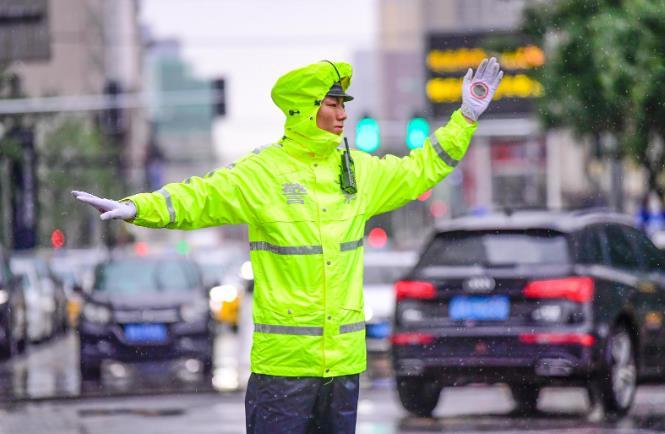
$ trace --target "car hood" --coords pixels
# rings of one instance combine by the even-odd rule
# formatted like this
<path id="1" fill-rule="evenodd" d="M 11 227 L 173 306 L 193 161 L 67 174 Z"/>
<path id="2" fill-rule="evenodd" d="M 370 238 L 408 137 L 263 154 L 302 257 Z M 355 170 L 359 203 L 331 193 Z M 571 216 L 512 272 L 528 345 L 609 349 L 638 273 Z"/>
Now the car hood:
<path id="1" fill-rule="evenodd" d="M 171 293 L 153 293 L 133 294 L 108 294 L 101 292 L 93 293 L 89 299 L 93 302 L 108 305 L 115 309 L 147 309 L 172 308 L 197 301 L 202 301 L 204 297 L 203 291 L 199 294 L 195 291 Z"/>

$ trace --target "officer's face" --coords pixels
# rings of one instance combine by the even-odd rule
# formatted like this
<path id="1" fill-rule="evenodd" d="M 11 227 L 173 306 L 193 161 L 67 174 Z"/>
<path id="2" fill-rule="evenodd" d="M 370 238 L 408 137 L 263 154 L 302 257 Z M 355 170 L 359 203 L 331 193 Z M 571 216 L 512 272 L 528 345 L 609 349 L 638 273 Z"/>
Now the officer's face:
<path id="1" fill-rule="evenodd" d="M 344 105 L 343 98 L 339 97 L 333 97 L 327 96 L 322 102 L 317 115 L 317 126 L 321 129 L 338 135 L 342 134 L 344 122 L 347 117 Z"/>

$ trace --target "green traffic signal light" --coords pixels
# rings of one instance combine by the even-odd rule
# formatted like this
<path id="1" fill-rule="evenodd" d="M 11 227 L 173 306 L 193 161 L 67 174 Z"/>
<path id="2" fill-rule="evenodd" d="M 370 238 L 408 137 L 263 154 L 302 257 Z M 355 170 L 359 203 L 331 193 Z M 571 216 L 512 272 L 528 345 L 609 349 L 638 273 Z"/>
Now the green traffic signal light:
<path id="1" fill-rule="evenodd" d="M 376 151 L 380 146 L 380 132 L 378 123 L 375 118 L 365 117 L 360 119 L 356 125 L 356 141 L 355 139 L 356 147 L 360 150 L 369 153 Z"/>
<path id="2" fill-rule="evenodd" d="M 424 118 L 420 117 L 413 117 L 409 122 L 407 126 L 406 142 L 408 149 L 414 149 L 421 148 L 429 134 L 430 129 L 428 121 Z"/>

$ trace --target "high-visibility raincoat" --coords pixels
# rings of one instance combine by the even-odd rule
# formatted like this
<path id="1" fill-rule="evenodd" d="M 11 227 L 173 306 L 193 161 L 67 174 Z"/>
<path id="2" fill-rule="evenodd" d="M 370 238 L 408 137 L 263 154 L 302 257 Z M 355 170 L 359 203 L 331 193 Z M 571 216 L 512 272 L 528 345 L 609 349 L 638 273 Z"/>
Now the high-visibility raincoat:
<path id="1" fill-rule="evenodd" d="M 345 194 L 340 187 L 341 149 L 337 149 L 342 137 L 318 128 L 316 124 L 317 111 L 328 90 L 338 80 L 347 90 L 352 76 L 351 65 L 341 62 L 335 62 L 336 71 L 329 62 L 321 62 L 287 73 L 278 80 L 272 90 L 272 99 L 286 116 L 284 136 L 279 142 L 255 151 L 231 165 L 214 171 L 203 177 L 192 177 L 180 183 L 168 184 L 156 192 L 127 197 L 138 207 L 134 224 L 156 228 L 191 229 L 228 224 L 249 224 L 250 255 L 255 279 L 253 303 L 254 328 L 251 364 L 252 372 L 271 375 L 328 377 L 360 373 L 366 368 L 365 331 L 363 301 L 363 242 L 365 222 L 373 216 L 398 208 L 430 189 L 451 172 L 465 153 L 475 128 L 456 110 L 447 125 L 436 130 L 420 149 L 403 158 L 388 156 L 381 158 L 352 150 L 357 182 L 357 194 Z"/>

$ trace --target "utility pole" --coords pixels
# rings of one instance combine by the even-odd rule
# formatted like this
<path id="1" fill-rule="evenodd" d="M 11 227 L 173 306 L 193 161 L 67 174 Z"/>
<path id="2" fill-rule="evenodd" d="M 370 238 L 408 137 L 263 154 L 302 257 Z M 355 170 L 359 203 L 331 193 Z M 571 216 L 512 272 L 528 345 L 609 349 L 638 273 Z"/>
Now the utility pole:
<path id="1" fill-rule="evenodd" d="M 610 178 L 609 197 L 609 201 L 611 209 L 618 212 L 624 211 L 623 170 L 617 139 L 611 133 L 604 133 L 601 137 L 603 147 L 609 159 L 609 174 Z"/>
<path id="2" fill-rule="evenodd" d="M 13 248 L 11 234 L 12 223 L 11 214 L 10 181 L 11 177 L 9 159 L 0 153 L 0 221 L 1 225 L 0 230 L 0 244 L 9 249 Z"/>

